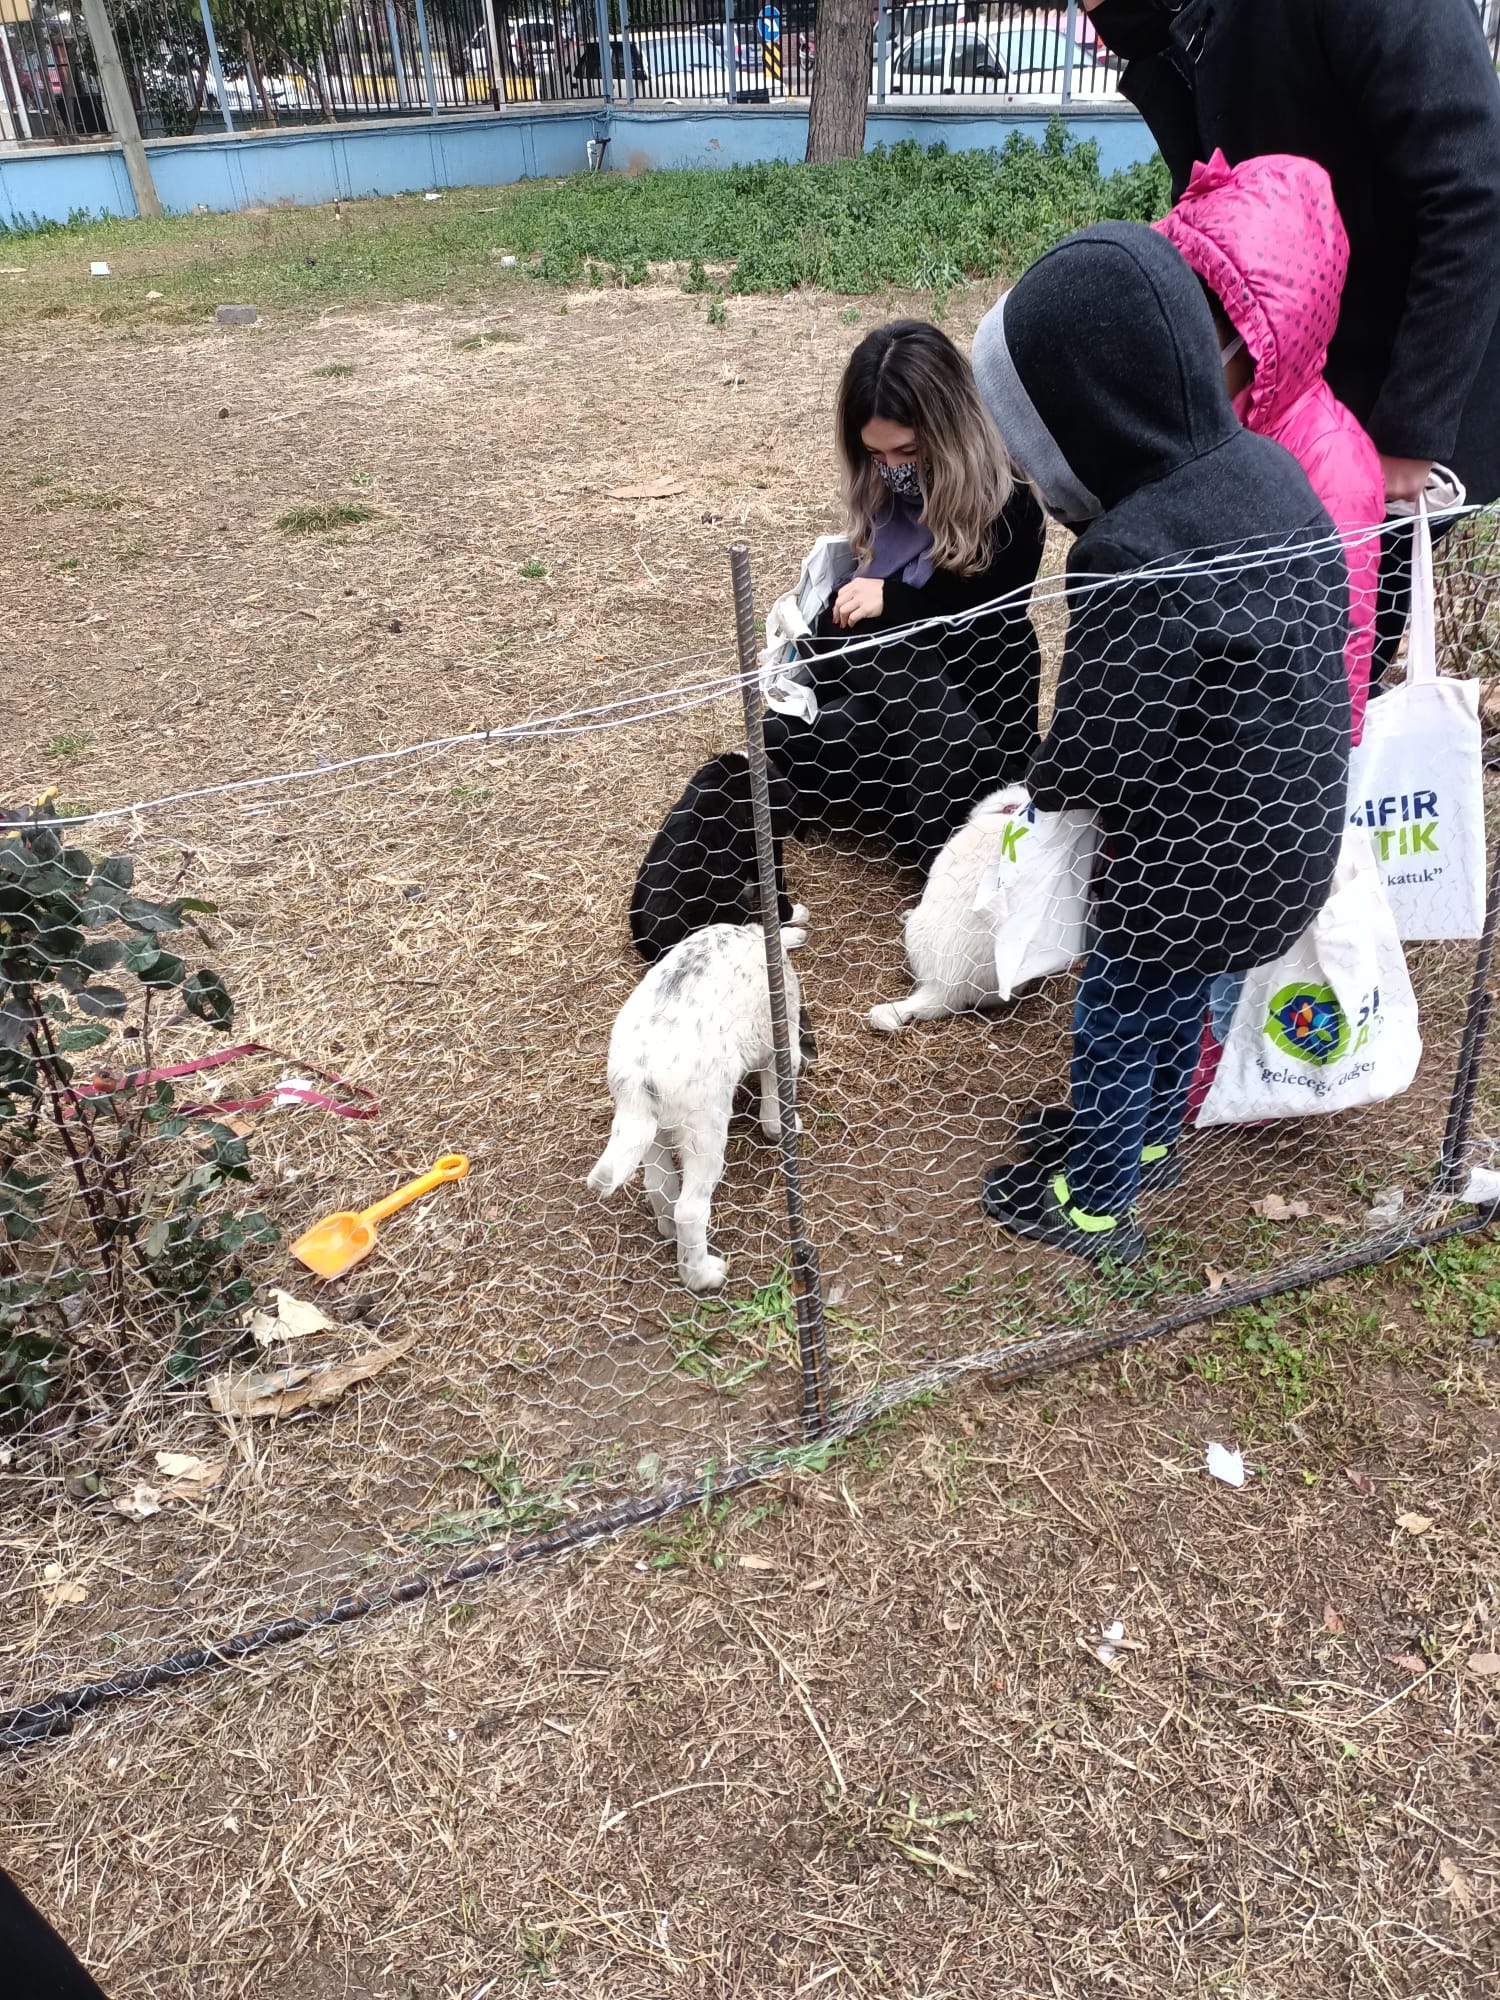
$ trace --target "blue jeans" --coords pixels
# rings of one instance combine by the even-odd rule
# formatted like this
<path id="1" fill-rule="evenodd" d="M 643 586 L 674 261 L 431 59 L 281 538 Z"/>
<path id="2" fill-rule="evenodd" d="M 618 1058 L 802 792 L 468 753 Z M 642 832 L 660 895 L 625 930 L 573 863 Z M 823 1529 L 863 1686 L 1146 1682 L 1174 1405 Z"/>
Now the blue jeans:
<path id="1" fill-rule="evenodd" d="M 1209 975 L 1115 957 L 1097 946 L 1088 960 L 1075 1000 L 1070 1088 L 1075 1123 L 1065 1172 L 1072 1204 L 1090 1214 L 1123 1214 L 1134 1201 L 1140 1176 L 1142 1147 L 1174 1144 L 1180 1131 L 1199 1052 L 1203 1018 L 1212 981 Z"/>

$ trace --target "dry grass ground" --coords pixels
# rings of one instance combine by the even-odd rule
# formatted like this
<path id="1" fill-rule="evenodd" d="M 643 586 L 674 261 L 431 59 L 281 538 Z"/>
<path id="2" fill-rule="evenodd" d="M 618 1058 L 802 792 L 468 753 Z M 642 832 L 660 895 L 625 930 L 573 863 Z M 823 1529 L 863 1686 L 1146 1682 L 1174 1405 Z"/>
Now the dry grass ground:
<path id="1" fill-rule="evenodd" d="M 3 1810 L 6 1859 L 80 1944 L 116 1999 L 422 2000 L 552 1991 L 598 2000 L 681 1994 L 771 2000 L 812 1993 L 909 2000 L 1191 1995 L 1226 2000 L 1476 2000 L 1494 1989 L 1500 1856 L 1494 1749 L 1497 1650 L 1495 1268 L 1489 1252 L 1451 1251 L 1313 1297 L 1266 1321 L 1195 1334 L 1124 1364 L 942 1409 L 855 1444 L 826 1469 L 452 1605 L 395 1617 L 330 1646 L 98 1718 L 11 1769 Z M 1208 1439 L 1243 1441 L 1252 1476 L 1237 1493 L 1202 1470 Z M 1096 1657 L 1105 1626 L 1124 1631 L 1112 1666 Z"/>
<path id="2" fill-rule="evenodd" d="M 1494 1680 L 1469 1665 L 1495 1651 L 1495 1287 L 1485 1252 L 1453 1251 L 1095 1373 L 940 1411 L 837 1453 L 827 1469 L 514 1584 L 356 1629 L 348 1642 L 102 1716 L 16 1764 L 5 1802 L 5 1857 L 122 1995 L 469 1997 L 547 1981 L 579 1995 L 979 1995 L 1478 1996 L 1495 1972 Z M 9 641 L 0 796 L 33 797 L 45 782 L 94 807 L 340 758 L 727 670 L 727 541 L 750 541 L 764 600 L 833 517 L 829 411 L 844 353 L 883 307 L 815 296 L 729 300 L 726 325 L 670 287 L 561 293 L 516 283 L 484 307 L 360 308 L 233 333 L 23 318 L 4 341 L 12 405 L 0 491 L 0 583 Z M 543 1486 L 587 1448 L 604 1482 L 662 1443 L 687 1465 L 788 1408 L 786 1353 L 734 1394 L 681 1367 L 683 1298 L 633 1202 L 600 1210 L 577 1187 L 604 1131 L 603 1040 L 632 975 L 620 913 L 637 858 L 686 769 L 735 735 L 734 700 L 640 731 L 434 760 L 354 789 L 343 780 L 142 816 L 119 839 L 166 876 L 184 851 L 223 911 L 213 949 L 241 1003 L 240 1030 L 370 1083 L 386 1108 L 370 1128 L 271 1116 L 254 1134 L 261 1196 L 286 1225 L 375 1193 L 461 1142 L 478 1171 L 389 1243 L 338 1303 L 383 1339 L 418 1334 L 414 1353 L 335 1411 L 298 1425 L 220 1427 L 194 1397 L 143 1403 L 3 1470 L 5 1666 L 25 1693 L 150 1646 L 234 1624 L 338 1578 L 411 1568 L 430 1524 L 489 1496 L 474 1457 L 514 1451 Z M 1116 1296 L 974 1237 L 972 1172 L 1021 1102 L 1056 1091 L 1065 998 L 871 1052 L 861 1010 L 900 990 L 899 908 L 911 885 L 857 855 L 825 850 L 797 858 L 822 934 L 806 973 L 823 1043 L 806 1140 L 845 1377 L 898 1371 L 1005 1336 L 1022 1287 L 1033 1322 L 1097 1325 L 1201 1287 L 1210 1257 L 1248 1269 L 1348 1237 L 1373 1189 L 1431 1160 L 1464 954 L 1426 957 L 1432 1083 L 1350 1141 L 1255 1136 L 1204 1157 L 1164 1215 L 1172 1253 L 1143 1290 Z M 67 1465 L 128 1480 L 165 1444 L 230 1457 L 210 1504 L 129 1524 L 68 1498 Z M 717 1219 L 739 1269 L 760 1281 L 775 1260 L 775 1190 L 762 1148 L 737 1137 Z M 1245 1441 L 1255 1477 L 1233 1494 L 1201 1472 L 1206 1440 Z M 1249 1204 L 1269 1189 L 1311 1197 L 1312 1214 L 1282 1237 Z M 372 509 L 331 531 L 278 528 L 298 508 Z M 85 1605 L 43 1607 L 48 1561 L 87 1584 Z M 1118 1618 L 1130 1643 L 1107 1669 L 1084 1644 Z M 657 478 L 682 485 L 663 501 L 609 497 Z"/>

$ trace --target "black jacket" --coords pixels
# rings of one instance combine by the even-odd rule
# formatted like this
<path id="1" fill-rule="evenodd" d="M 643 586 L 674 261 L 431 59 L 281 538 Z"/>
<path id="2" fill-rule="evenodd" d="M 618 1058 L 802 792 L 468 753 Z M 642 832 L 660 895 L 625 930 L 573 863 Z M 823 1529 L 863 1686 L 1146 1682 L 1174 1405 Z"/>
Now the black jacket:
<path id="1" fill-rule="evenodd" d="M 983 794 L 1023 777 L 1037 745 L 1041 655 L 1024 597 L 1039 570 L 1046 520 L 1029 488 L 1019 483 L 995 525 L 988 566 L 970 577 L 938 569 L 920 589 L 888 578 L 882 617 L 842 632 L 825 613 L 809 649 L 819 712 L 812 725 L 775 713 L 766 718 L 767 749 L 791 790 L 793 827 L 800 835 L 817 828 L 869 837 L 901 861 L 925 869 Z M 954 617 L 977 609 L 977 616 L 923 630 L 920 621 Z M 1012 600 L 1001 609 L 979 609 L 1005 597 Z"/>
<path id="2" fill-rule="evenodd" d="M 1340 544 L 1299 466 L 1279 445 L 1241 430 L 1227 399 L 1212 320 L 1196 279 L 1174 248 L 1142 224 L 1107 224 L 1077 234 L 1041 258 L 982 324 L 973 347 L 976 378 L 1004 439 L 1055 510 L 1083 528 L 1068 561 L 1069 625 L 1052 724 L 1031 771 L 1032 796 L 1041 809 L 1092 808 L 1106 837 L 1108 860 L 1094 892 L 1102 942 L 1114 955 L 1211 973 L 1244 970 L 1279 956 L 1326 901 L 1341 839 L 1347 784 L 1349 709 L 1344 663 L 1348 579 Z"/>
<path id="3" fill-rule="evenodd" d="M 1339 327 L 1329 350 L 1326 378 L 1386 454 L 1448 463 L 1466 480 L 1471 500 L 1500 496 L 1500 88 L 1473 0 L 1190 0 L 1175 13 L 1166 0 L 1106 0 L 1090 17 L 1105 44 L 1130 57 L 1121 84 L 1153 130 L 1180 193 L 1194 161 L 1221 147 L 1232 165 L 1262 153 L 1291 153 L 1314 159 L 1327 169 L 1351 244 Z"/>

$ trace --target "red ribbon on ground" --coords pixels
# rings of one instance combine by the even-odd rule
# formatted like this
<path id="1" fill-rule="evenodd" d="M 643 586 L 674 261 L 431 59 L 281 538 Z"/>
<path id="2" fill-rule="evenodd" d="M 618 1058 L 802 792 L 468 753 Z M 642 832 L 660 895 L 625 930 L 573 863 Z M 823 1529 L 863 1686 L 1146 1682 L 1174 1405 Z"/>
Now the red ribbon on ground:
<path id="1" fill-rule="evenodd" d="M 380 1104 L 371 1091 L 314 1065 L 300 1064 L 347 1096 L 343 1102 L 298 1084 L 284 1084 L 250 1098 L 234 1100 L 213 1100 L 174 1108 L 175 1115 L 183 1117 L 219 1116 L 261 1110 L 281 1100 L 295 1099 L 344 1118 L 364 1120 L 379 1116 Z M 77 1097 L 101 1097 L 159 1082 L 170 1082 L 218 1068 L 252 1054 L 267 1054 L 292 1064 L 299 1060 L 266 1044 L 249 1042 L 187 1062 L 160 1068 L 126 1072 L 118 1081 L 71 1085 Z"/>

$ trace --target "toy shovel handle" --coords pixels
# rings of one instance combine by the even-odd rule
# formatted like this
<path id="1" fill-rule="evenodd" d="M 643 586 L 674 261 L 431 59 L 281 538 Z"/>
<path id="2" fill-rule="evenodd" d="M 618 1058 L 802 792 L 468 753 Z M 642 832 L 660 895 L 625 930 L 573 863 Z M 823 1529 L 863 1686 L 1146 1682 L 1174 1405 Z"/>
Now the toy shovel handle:
<path id="1" fill-rule="evenodd" d="M 441 1156 L 429 1170 L 361 1212 L 359 1220 L 372 1226 L 446 1182 L 463 1178 L 469 1170 L 469 1159 L 460 1153 Z"/>

